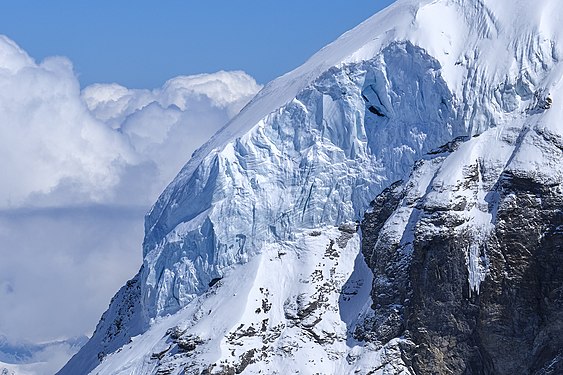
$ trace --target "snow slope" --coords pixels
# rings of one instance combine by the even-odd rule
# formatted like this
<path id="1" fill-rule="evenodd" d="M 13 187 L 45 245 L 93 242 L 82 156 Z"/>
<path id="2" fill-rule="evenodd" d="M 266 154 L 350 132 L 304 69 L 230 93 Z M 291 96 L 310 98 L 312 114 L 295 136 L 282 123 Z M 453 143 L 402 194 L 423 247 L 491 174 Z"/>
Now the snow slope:
<path id="1" fill-rule="evenodd" d="M 359 282 L 347 282 L 354 269 L 354 261 L 359 243 L 358 235 L 346 232 L 347 228 L 324 228 L 321 232 L 298 233 L 294 241 L 285 241 L 267 246 L 262 253 L 240 268 L 229 273 L 215 286 L 175 315 L 158 319 L 146 334 L 133 338 L 133 342 L 107 358 L 93 373 L 130 374 L 153 373 L 158 370 L 170 369 L 174 373 L 184 367 L 195 373 L 204 370 L 208 365 L 230 357 L 262 358 L 257 364 L 226 360 L 216 366 L 216 371 L 226 371 L 230 368 L 241 370 L 243 366 L 253 373 L 265 370 L 265 362 L 272 369 L 270 373 L 287 374 L 296 372 L 306 363 L 317 373 L 344 373 L 357 368 L 360 364 L 349 364 L 345 359 L 347 352 L 347 328 L 353 324 L 352 319 L 369 304 L 370 275 L 365 265 L 355 271 L 361 273 Z M 364 348 L 358 344 L 353 347 L 357 354 L 366 352 L 363 361 L 368 361 L 379 355 L 374 349 Z M 341 300 L 340 291 L 345 286 L 350 297 Z M 154 358 L 160 356 L 160 361 L 147 361 L 147 354 Z M 320 264 L 315 263 L 324 256 L 327 260 Z M 239 322 L 238 328 L 232 326 L 233 321 Z M 194 344 L 194 349 L 190 349 L 186 342 Z M 358 259 L 358 264 L 363 264 L 363 259 Z M 328 247 L 332 238 L 334 244 Z M 179 341 L 180 347 L 174 348 Z M 322 323 L 314 324 L 318 319 Z"/>
<path id="2" fill-rule="evenodd" d="M 220 275 L 223 267 L 245 261 L 259 250 L 262 242 L 290 236 L 292 229 L 337 223 L 358 218 L 374 196 L 386 186 L 408 173 L 413 162 L 425 152 L 460 135 L 474 135 L 507 121 L 505 114 L 518 111 L 520 104 L 548 94 L 556 80 L 559 32 L 543 19 L 553 12 L 553 1 L 531 6 L 524 2 L 420 1 L 400 1 L 346 34 L 311 58 L 305 65 L 271 83 L 232 121 L 209 142 L 200 149 L 161 196 L 147 217 L 144 248 L 145 260 L 142 288 L 145 307 L 150 317 L 175 311 L 204 289 L 209 280 Z M 198 244 L 183 254 L 177 248 L 192 243 Z M 376 107 L 383 117 L 368 111 Z"/>
<path id="3" fill-rule="evenodd" d="M 561 139 L 558 111 L 545 112 L 550 100 L 557 101 L 561 79 L 560 48 L 562 11 L 555 0 L 523 1 L 462 0 L 398 1 L 318 52 L 302 66 L 270 83 L 228 124 L 197 152 L 161 196 L 145 219 L 144 264 L 137 278 L 140 290 L 132 298 L 137 318 L 125 320 L 124 336 L 106 347 L 97 347 L 106 359 L 93 373 L 154 373 L 171 364 L 167 373 L 180 373 L 180 364 L 221 372 L 245 363 L 244 373 L 258 373 L 267 369 L 316 373 L 307 363 L 313 357 L 327 362 L 317 371 L 324 374 L 354 372 L 409 373 L 400 360 L 380 359 L 397 355 L 397 347 L 408 343 L 392 341 L 384 345 L 350 342 L 350 332 L 360 327 L 354 323 L 345 330 L 342 325 L 370 313 L 334 305 L 311 323 L 302 322 L 296 333 L 287 306 L 296 306 L 297 313 L 310 305 L 299 300 L 314 293 L 298 278 L 320 264 L 323 281 L 337 287 L 326 301 L 335 301 L 344 284 L 333 281 L 324 248 L 337 239 L 335 227 L 361 218 L 372 199 L 393 182 L 408 176 L 416 159 L 459 136 L 481 136 L 444 160 L 439 173 L 431 168 L 412 184 L 414 193 L 426 194 L 425 187 L 434 186 L 425 201 L 438 204 L 454 190 L 466 164 L 480 159 L 496 171 L 509 170 L 540 174 L 547 181 L 560 181 L 560 168 L 541 168 L 546 164 L 556 167 L 560 157 L 545 149 L 541 139 Z M 276 324 L 282 324 L 280 336 L 271 342 L 262 334 L 247 335 L 255 303 L 259 287 L 275 290 L 264 333 L 276 331 Z M 193 358 L 174 351 L 178 344 L 166 331 L 176 325 L 202 349 Z M 360 248 L 352 243 L 338 249 L 342 254 L 340 274 L 344 281 L 362 266 L 354 263 Z M 473 250 L 468 253 L 469 285 L 476 293 L 486 272 Z M 467 213 L 476 227 L 485 229 L 492 218 L 476 209 Z M 105 316 L 92 340 L 101 340 L 119 316 Z M 92 347 L 80 353 L 67 365 L 74 368 L 94 353 Z M 268 260 L 283 246 L 288 269 Z M 284 358 L 284 342 L 280 337 L 302 342 Z M 308 243 L 308 234 L 321 228 L 318 242 Z M 212 306 L 207 319 L 197 306 Z M 510 148 L 501 140 L 518 134 Z M 301 259 L 301 247 L 310 248 L 310 255 Z M 220 286 L 209 287 L 213 280 L 223 277 Z M 128 336 L 146 332 L 128 344 Z M 123 343 L 122 351 L 105 357 Z M 127 333 L 127 326 L 143 327 Z M 397 226 L 409 224 L 397 217 Z M 477 195 L 477 207 L 485 197 Z M 283 284 L 288 275 L 293 282 Z"/>

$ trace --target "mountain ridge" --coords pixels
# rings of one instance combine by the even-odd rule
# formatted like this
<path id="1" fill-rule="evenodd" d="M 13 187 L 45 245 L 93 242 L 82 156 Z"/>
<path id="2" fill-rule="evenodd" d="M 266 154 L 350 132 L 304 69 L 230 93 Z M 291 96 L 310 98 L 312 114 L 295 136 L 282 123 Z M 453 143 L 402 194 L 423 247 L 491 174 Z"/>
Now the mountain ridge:
<path id="1" fill-rule="evenodd" d="M 421 268 L 417 255 L 433 251 L 417 243 L 434 233 L 463 225 L 466 247 L 455 252 L 459 264 L 447 266 L 456 275 L 451 281 L 458 292 L 445 295 L 464 301 L 479 297 L 481 286 L 493 272 L 482 247 L 499 225 L 492 207 L 505 201 L 492 199 L 508 174 L 549 186 L 560 186 L 563 174 L 557 163 L 561 155 L 560 107 L 555 104 L 561 91 L 560 35 L 557 23 L 563 16 L 555 1 L 544 0 L 533 6 L 525 1 L 399 1 L 321 50 L 301 67 L 268 84 L 240 113 L 193 156 L 146 216 L 143 266 L 131 285 L 136 285 L 133 291 L 116 299 L 130 302 L 133 316 L 114 313 L 120 302 L 113 303 L 91 342 L 107 342 L 97 354 L 102 366 L 93 373 L 191 373 L 261 373 L 273 362 L 276 370 L 313 372 L 306 357 L 320 355 L 320 373 L 443 373 L 453 363 L 459 373 L 495 373 L 492 364 L 482 367 L 462 352 L 440 363 L 440 351 L 425 334 L 402 337 L 412 305 L 396 299 L 423 292 L 409 284 L 418 277 L 409 270 Z M 362 217 L 374 197 L 389 191 L 384 189 L 400 179 L 407 181 L 404 195 L 395 196 L 367 244 L 349 225 Z M 370 277 L 355 277 L 363 261 L 362 252 L 374 276 L 371 296 L 356 306 L 354 324 L 344 322 L 340 311 L 347 311 L 346 292 L 355 279 L 355 296 Z M 311 267 L 293 271 L 299 277 L 280 289 L 260 269 L 281 275 L 304 256 Z M 230 297 L 237 294 L 228 284 L 210 282 L 223 278 L 242 283 L 247 305 Z M 65 375 L 93 352 L 89 347 L 74 357 L 60 373 Z M 229 302 L 244 312 L 230 320 L 217 306 L 229 307 Z M 382 251 L 382 265 L 371 260 L 372 246 Z M 256 262 L 263 262 L 245 277 L 238 275 Z M 379 288 L 389 294 L 378 307 Z M 118 320 L 120 336 L 109 336 Z M 431 353 L 417 353 L 418 341 Z M 265 301 L 262 307 L 253 308 L 253 299 Z M 213 307 L 206 318 L 202 310 L 211 303 Z M 306 343 L 287 350 L 296 339 Z M 416 354 L 427 359 L 426 363 L 411 359 Z M 432 212 L 452 212 L 436 219 Z M 476 344 L 470 348 L 482 354 L 484 349 Z M 433 226 L 424 226 L 422 220 L 435 220 Z M 327 301 L 340 301 L 335 311 Z M 417 233 L 418 226 L 429 228 L 427 233 Z M 132 334 L 145 333 L 131 342 Z M 394 269 L 400 277 L 385 273 Z M 545 220 L 560 220 L 556 214 Z"/>

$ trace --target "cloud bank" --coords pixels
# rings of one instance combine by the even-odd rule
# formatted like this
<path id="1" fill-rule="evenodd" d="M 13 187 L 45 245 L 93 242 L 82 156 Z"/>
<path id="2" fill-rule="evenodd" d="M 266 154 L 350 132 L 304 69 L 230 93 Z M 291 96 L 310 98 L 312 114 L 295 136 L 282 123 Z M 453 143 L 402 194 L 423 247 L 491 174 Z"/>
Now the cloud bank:
<path id="1" fill-rule="evenodd" d="M 38 63 L 9 38 L 0 35 L 0 249 L 0 332 L 10 337 L 38 342 L 77 336 L 91 331 L 117 289 L 136 272 L 140 264 L 144 214 L 194 151 L 241 109 L 261 87 L 244 72 L 222 72 L 173 78 L 156 90 L 129 89 L 117 84 L 97 84 L 81 89 L 71 62 L 63 57 L 52 57 Z"/>
<path id="2" fill-rule="evenodd" d="M 65 364 L 69 357 L 75 354 L 78 350 L 87 340 L 85 336 L 63 341 L 58 341 L 38 344 L 21 341 L 11 341 L 6 337 L 0 335 L 0 374 L 11 375 L 9 374 L 22 375 L 51 375 L 55 373 Z"/>
<path id="3" fill-rule="evenodd" d="M 51 57 L 37 64 L 19 47 L 5 36 L 0 36 L 0 161 L 3 175 L 0 181 L 0 208 L 11 208 L 35 206 L 52 206 L 116 202 L 123 204 L 150 204 L 186 161 L 192 152 L 239 111 L 260 88 L 253 78 L 242 72 L 225 72 L 173 78 L 157 90 L 132 90 L 116 84 L 94 84 L 81 91 L 79 83 L 70 61 L 63 57 Z M 141 189 L 135 186 L 140 184 L 149 187 Z"/>

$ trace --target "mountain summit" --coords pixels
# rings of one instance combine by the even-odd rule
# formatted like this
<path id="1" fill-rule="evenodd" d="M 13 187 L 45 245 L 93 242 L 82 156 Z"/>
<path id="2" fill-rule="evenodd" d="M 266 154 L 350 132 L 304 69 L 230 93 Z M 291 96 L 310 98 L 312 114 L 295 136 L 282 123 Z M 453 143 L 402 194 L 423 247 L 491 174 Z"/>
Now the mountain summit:
<path id="1" fill-rule="evenodd" d="M 162 194 L 145 219 L 144 262 L 140 272 L 116 294 L 90 341 L 58 374 L 382 374 L 554 374 L 563 372 L 563 190 L 563 154 L 562 57 L 563 9 L 557 0 L 486 0 L 399 0 L 318 52 L 302 66 L 270 83 L 229 123 L 196 153 Z"/>

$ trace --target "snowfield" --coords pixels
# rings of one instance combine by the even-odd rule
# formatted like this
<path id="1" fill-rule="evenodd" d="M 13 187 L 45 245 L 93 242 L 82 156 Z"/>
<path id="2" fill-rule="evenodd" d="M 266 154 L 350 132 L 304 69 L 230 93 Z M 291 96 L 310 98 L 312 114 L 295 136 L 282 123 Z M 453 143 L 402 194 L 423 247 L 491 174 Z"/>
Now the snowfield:
<path id="1" fill-rule="evenodd" d="M 372 275 L 360 252 L 360 236 L 355 227 L 375 197 L 397 180 L 404 180 L 409 190 L 382 230 L 386 239 L 400 245 L 407 262 L 417 209 L 453 209 L 465 224 L 457 229 L 474 233 L 466 255 L 468 290 L 477 295 L 489 268 L 482 244 L 493 227 L 495 196 L 490 194 L 503 173 L 531 176 L 543 184 L 562 182 L 563 106 L 556 105 L 562 96 L 561 38 L 563 10 L 555 0 L 523 1 L 399 0 L 318 52 L 302 66 L 270 83 L 229 123 L 196 153 L 162 194 L 145 219 L 144 264 L 129 289 L 122 289 L 101 321 L 92 340 L 59 374 L 156 374 L 412 374 L 400 351 L 413 343 L 400 337 L 384 343 L 361 332 L 372 318 L 371 285 L 388 282 L 382 275 Z M 119 312 L 124 300 L 130 306 L 127 313 Z"/>

